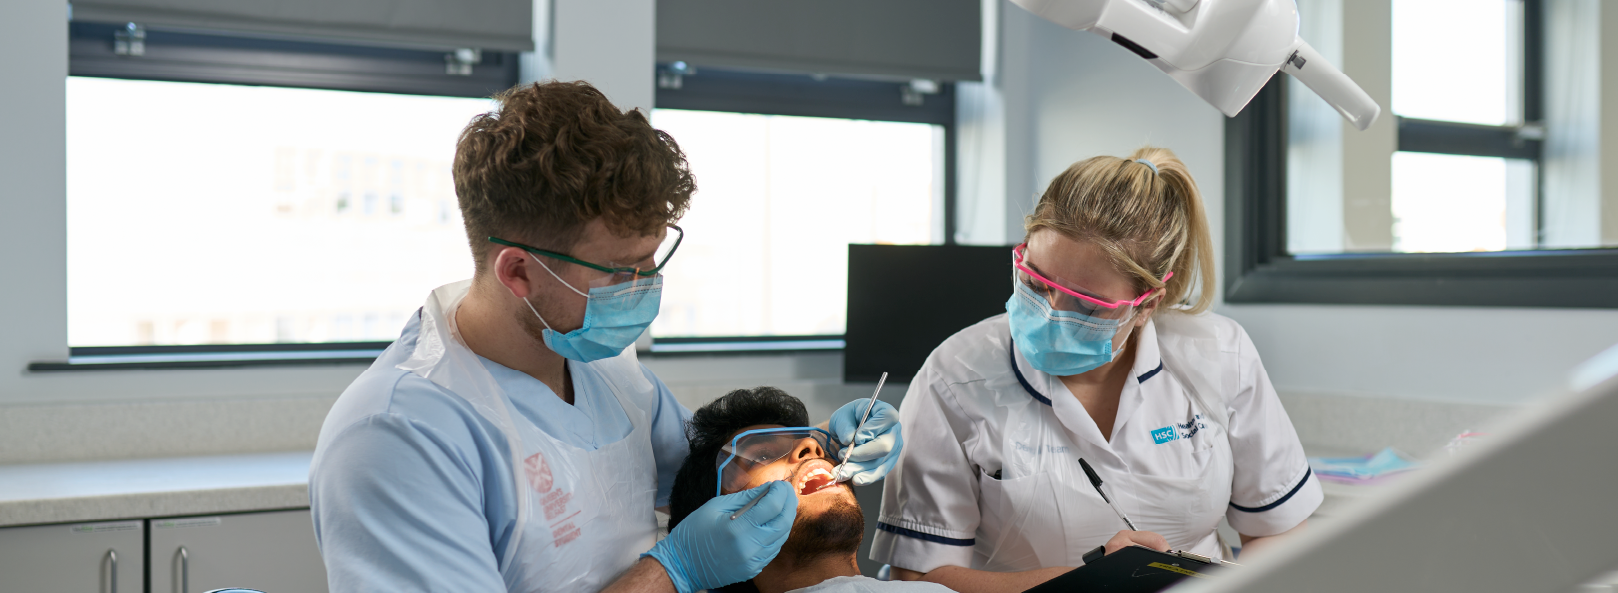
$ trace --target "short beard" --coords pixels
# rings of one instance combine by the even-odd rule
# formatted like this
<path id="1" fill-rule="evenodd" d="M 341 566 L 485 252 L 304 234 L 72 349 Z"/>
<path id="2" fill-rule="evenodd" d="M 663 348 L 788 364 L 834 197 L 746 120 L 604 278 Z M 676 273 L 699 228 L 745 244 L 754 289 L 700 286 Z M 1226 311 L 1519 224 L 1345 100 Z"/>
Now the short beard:
<path id="1" fill-rule="evenodd" d="M 801 565 L 822 557 L 833 555 L 856 555 L 863 536 L 865 523 L 862 511 L 858 505 L 846 500 L 840 500 L 824 512 L 814 517 L 798 516 L 795 520 L 788 539 L 783 545 L 778 558 L 785 558 L 788 562 Z"/>

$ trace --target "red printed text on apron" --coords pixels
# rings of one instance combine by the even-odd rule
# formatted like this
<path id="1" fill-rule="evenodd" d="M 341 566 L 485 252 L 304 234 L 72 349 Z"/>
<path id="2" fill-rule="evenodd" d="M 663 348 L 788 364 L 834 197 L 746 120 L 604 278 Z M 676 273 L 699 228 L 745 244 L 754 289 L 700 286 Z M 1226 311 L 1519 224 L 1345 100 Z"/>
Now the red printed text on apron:
<path id="1" fill-rule="evenodd" d="M 554 477 L 542 453 L 537 452 L 524 461 L 529 484 L 539 496 L 545 518 L 551 529 L 554 545 L 559 548 L 579 538 L 583 533 L 571 520 L 579 514 L 580 510 L 573 510 L 569 514 L 573 494 L 556 487 Z"/>

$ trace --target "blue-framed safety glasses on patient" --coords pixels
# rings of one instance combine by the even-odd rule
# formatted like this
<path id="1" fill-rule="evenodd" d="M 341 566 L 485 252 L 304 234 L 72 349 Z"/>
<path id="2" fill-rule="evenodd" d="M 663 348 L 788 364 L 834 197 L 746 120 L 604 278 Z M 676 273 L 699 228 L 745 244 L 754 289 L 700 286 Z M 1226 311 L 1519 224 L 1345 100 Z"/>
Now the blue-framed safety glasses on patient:
<path id="1" fill-rule="evenodd" d="M 784 466 L 776 468 L 776 462 L 795 455 L 828 460 L 832 466 L 838 463 L 843 445 L 827 431 L 813 427 L 784 427 L 750 430 L 737 434 L 728 445 L 722 447 L 716 458 L 717 475 L 716 496 L 747 489 L 758 476 L 767 481 L 792 478 L 792 471 Z M 799 476 L 803 484 L 792 484 L 800 493 L 809 494 L 837 484 L 830 467 L 811 469 L 805 476 Z M 775 472 L 781 475 L 759 476 L 764 472 Z"/>

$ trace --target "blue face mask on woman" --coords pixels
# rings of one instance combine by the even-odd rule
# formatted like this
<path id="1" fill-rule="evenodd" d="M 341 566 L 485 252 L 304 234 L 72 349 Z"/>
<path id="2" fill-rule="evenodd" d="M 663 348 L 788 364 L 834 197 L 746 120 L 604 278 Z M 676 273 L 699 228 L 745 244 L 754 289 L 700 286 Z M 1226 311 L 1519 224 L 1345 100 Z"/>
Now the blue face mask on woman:
<path id="1" fill-rule="evenodd" d="M 567 359 L 587 363 L 619 355 L 639 338 L 659 313 L 662 282 L 662 275 L 592 289 L 587 293 L 582 292 L 565 282 L 535 257 L 536 262 L 560 282 L 576 293 L 587 298 L 585 313 L 581 328 L 565 333 L 555 332 L 526 298 L 522 299 L 545 326 L 542 335 L 543 342 L 548 348 Z"/>
<path id="2" fill-rule="evenodd" d="M 1125 319 L 1103 319 L 1074 312 L 1053 309 L 1046 298 L 1036 293 L 1022 282 L 1014 282 L 1016 291 L 1006 304 L 1011 335 L 1018 350 L 1034 369 L 1055 376 L 1077 375 L 1097 368 L 1119 357 L 1123 350 L 1113 351 L 1113 339 L 1119 329 L 1132 321 L 1133 315 Z"/>

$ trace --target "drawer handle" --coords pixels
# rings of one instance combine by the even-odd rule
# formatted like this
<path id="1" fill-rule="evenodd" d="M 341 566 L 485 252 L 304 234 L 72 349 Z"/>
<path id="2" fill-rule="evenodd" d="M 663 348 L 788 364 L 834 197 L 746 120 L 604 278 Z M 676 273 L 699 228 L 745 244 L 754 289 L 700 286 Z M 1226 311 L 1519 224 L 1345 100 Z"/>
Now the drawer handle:
<path id="1" fill-rule="evenodd" d="M 182 546 L 177 549 L 176 556 L 178 560 L 180 568 L 177 581 L 179 588 L 179 593 L 189 593 L 189 557 L 187 548 Z"/>
<path id="2" fill-rule="evenodd" d="M 117 593 L 118 560 L 115 550 L 109 549 L 106 556 L 109 566 L 109 576 L 108 580 L 109 588 L 109 593 Z"/>

